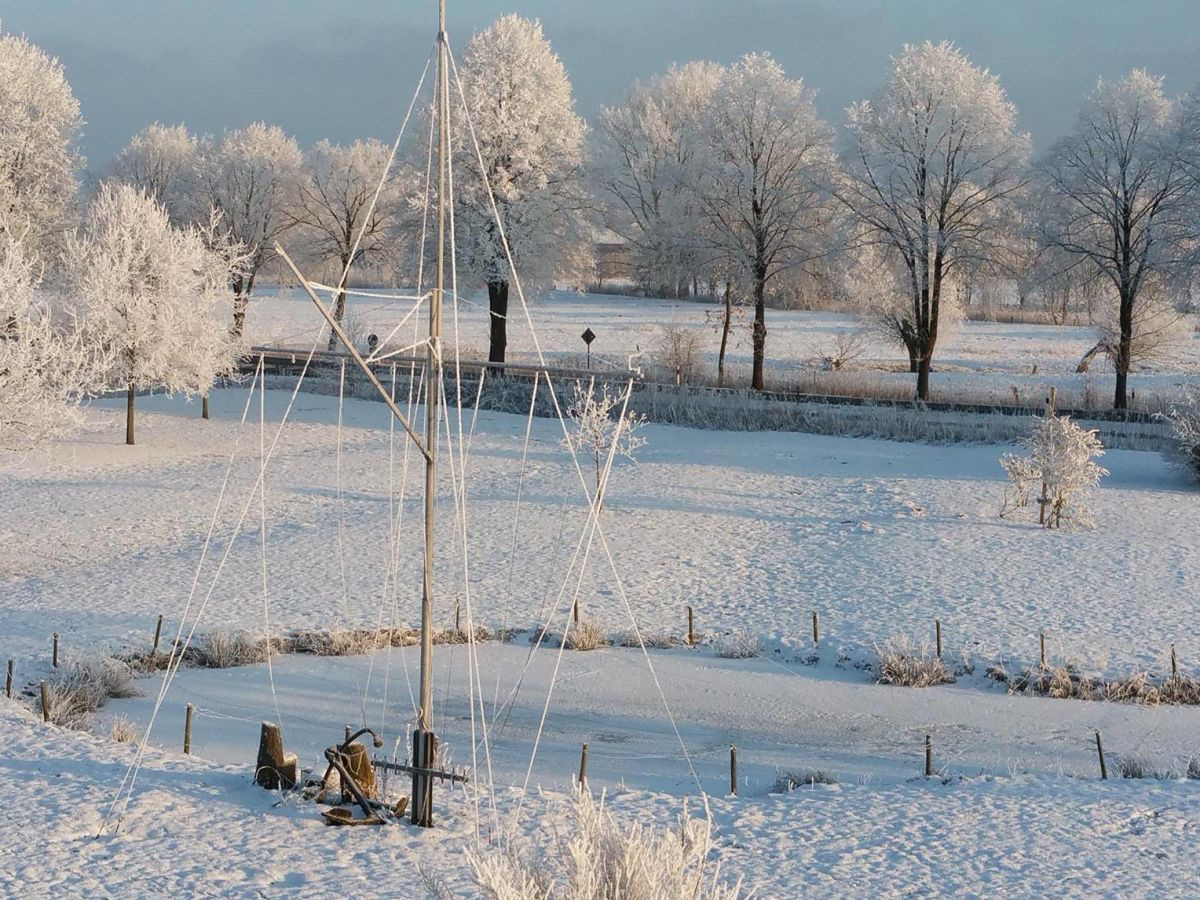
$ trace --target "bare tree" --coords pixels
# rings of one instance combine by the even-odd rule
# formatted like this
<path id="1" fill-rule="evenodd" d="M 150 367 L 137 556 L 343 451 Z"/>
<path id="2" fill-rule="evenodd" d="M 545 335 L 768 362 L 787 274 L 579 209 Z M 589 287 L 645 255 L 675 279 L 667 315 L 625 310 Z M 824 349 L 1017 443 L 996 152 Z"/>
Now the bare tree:
<path id="1" fill-rule="evenodd" d="M 377 140 L 357 141 L 346 147 L 322 140 L 307 154 L 304 172 L 299 181 L 296 202 L 287 213 L 293 225 L 298 226 L 313 256 L 322 262 L 337 262 L 340 275 L 355 263 L 385 254 L 394 246 L 406 201 L 415 193 L 415 181 L 410 170 L 390 161 L 390 148 Z M 345 293 L 343 289 L 338 294 L 334 314 L 339 323 L 345 314 Z M 330 333 L 329 348 L 334 349 L 337 337 Z"/>
<path id="2" fill-rule="evenodd" d="M 1161 80 L 1137 69 L 1117 82 L 1100 81 L 1080 111 L 1074 131 L 1054 146 L 1040 167 L 1045 205 L 1040 231 L 1044 242 L 1080 260 L 1110 284 L 1116 299 L 1111 355 L 1116 372 L 1114 408 L 1128 407 L 1127 382 L 1134 355 L 1138 321 L 1159 320 L 1148 307 L 1154 302 L 1156 281 L 1160 288 L 1183 257 L 1186 236 L 1195 225 L 1190 214 L 1196 187 L 1183 162 L 1187 150 L 1174 105 L 1164 96 Z M 1148 333 L 1157 331 L 1160 325 L 1151 325 Z"/>
<path id="3" fill-rule="evenodd" d="M 710 104 L 704 130 L 707 138 L 706 158 L 695 188 L 701 212 L 716 255 L 748 275 L 754 308 L 752 388 L 763 390 L 767 328 L 765 320 L 766 293 L 773 280 L 818 254 L 818 233 L 829 217 L 828 186 L 834 167 L 830 130 L 815 112 L 813 93 L 798 79 L 789 79 L 780 65 L 766 54 L 750 54 L 723 72 Z"/>
<path id="4" fill-rule="evenodd" d="M 196 208 L 206 214 L 213 207 L 221 213 L 223 223 L 233 241 L 247 249 L 249 257 L 244 268 L 231 278 L 234 300 L 232 334 L 240 339 L 243 333 L 247 307 L 258 274 L 264 264 L 273 257 L 273 243 L 293 222 L 286 209 L 294 202 L 295 190 L 303 160 L 298 144 L 278 127 L 256 122 L 242 130 L 227 133 L 218 144 L 203 155 L 198 180 Z"/>
<path id="5" fill-rule="evenodd" d="M 861 227 L 862 239 L 880 246 L 900 263 L 905 275 L 906 307 L 897 319 L 897 329 L 917 370 L 917 397 L 928 400 L 930 371 L 952 274 L 965 277 L 967 268 L 990 262 L 1008 224 L 1004 207 L 1024 185 L 1030 138 L 1015 131 L 1015 110 L 994 76 L 976 67 L 950 43 L 907 45 L 894 60 L 891 78 L 875 98 L 857 103 L 848 110 L 850 146 L 844 158 L 850 175 L 840 183 L 836 194 Z"/>

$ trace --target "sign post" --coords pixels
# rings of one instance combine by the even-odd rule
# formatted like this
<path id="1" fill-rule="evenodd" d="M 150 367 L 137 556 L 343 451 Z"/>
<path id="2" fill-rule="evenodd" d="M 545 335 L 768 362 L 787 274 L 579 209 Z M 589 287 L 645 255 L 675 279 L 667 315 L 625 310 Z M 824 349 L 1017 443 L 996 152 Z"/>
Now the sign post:
<path id="1" fill-rule="evenodd" d="M 590 357 L 590 348 L 592 343 L 596 337 L 595 333 L 589 327 L 582 333 L 581 337 L 587 347 L 587 367 L 590 371 L 591 366 Z"/>

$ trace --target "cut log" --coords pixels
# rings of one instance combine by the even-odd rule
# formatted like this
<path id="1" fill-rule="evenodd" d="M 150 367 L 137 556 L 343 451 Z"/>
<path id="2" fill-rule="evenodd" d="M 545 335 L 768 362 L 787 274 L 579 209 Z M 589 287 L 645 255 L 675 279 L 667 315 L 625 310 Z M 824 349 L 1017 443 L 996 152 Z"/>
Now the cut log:
<path id="1" fill-rule="evenodd" d="M 299 779 L 299 769 L 297 755 L 284 753 L 281 731 L 278 725 L 263 721 L 256 765 L 255 778 L 256 783 L 269 790 L 285 789 L 289 790 L 295 787 Z"/>
<path id="2" fill-rule="evenodd" d="M 375 771 L 368 754 L 367 748 L 360 743 L 355 742 L 351 744 L 342 751 L 343 762 L 353 779 L 368 798 L 376 797 Z"/>

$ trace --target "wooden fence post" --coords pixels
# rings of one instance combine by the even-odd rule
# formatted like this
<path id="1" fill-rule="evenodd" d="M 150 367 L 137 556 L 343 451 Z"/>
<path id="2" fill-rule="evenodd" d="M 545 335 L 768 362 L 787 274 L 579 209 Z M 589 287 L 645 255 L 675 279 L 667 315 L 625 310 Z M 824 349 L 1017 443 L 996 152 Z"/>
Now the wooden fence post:
<path id="1" fill-rule="evenodd" d="M 694 613 L 692 605 L 686 606 L 687 612 L 687 641 L 689 646 L 695 646 L 694 621 Z"/>
<path id="2" fill-rule="evenodd" d="M 184 754 L 190 755 L 191 751 L 192 737 L 192 728 L 194 712 L 194 706 L 190 703 L 186 705 L 183 750 Z"/>
<path id="3" fill-rule="evenodd" d="M 1178 679 L 1178 670 L 1176 648 L 1174 644 L 1172 644 L 1170 650 L 1171 661 L 1172 679 Z"/>
<path id="4" fill-rule="evenodd" d="M 942 630 L 941 624 L 939 619 L 935 619 L 936 647 L 937 656 L 940 660 L 943 655 Z"/>
<path id="5" fill-rule="evenodd" d="M 14 660 L 10 658 L 7 663 L 7 672 L 5 690 L 6 699 L 12 699 L 12 693 L 14 674 Z"/>
<path id="6" fill-rule="evenodd" d="M 52 638 L 52 664 L 54 668 L 59 668 L 59 634 L 55 631 Z"/>
<path id="7" fill-rule="evenodd" d="M 152 663 L 157 657 L 158 649 L 160 644 L 161 634 L 163 623 L 163 615 L 159 614 L 157 618 L 152 649 L 151 658 Z"/>
<path id="8" fill-rule="evenodd" d="M 40 696 L 44 723 L 48 723 L 50 721 L 49 712 L 49 706 L 47 686 L 44 680 L 40 682 Z"/>
<path id="9" fill-rule="evenodd" d="M 820 632 L 819 629 L 819 614 L 815 609 L 812 613 L 812 627 L 813 643 L 815 647 L 819 645 Z"/>
<path id="10" fill-rule="evenodd" d="M 730 792 L 733 796 L 737 796 L 738 790 L 737 752 L 736 746 L 731 744 L 730 751 Z"/>
<path id="11" fill-rule="evenodd" d="M 932 752 L 932 739 L 930 734 L 926 734 L 925 739 L 925 777 L 933 777 Z"/>
<path id="12" fill-rule="evenodd" d="M 581 787 L 587 784 L 587 773 L 589 754 L 589 745 L 585 741 L 582 746 L 578 778 L 578 783 Z"/>
<path id="13" fill-rule="evenodd" d="M 1040 631 L 1040 665 L 1043 670 L 1047 668 L 1046 654 L 1045 639 L 1045 635 L 1044 631 Z"/>
<path id="14" fill-rule="evenodd" d="M 1048 488 L 1047 482 L 1043 480 L 1041 495 L 1039 502 L 1039 525 L 1044 525 L 1046 521 L 1046 510 L 1049 503 Z M 1046 418 L 1048 419 L 1054 416 L 1056 393 L 1056 388 L 1052 385 L 1049 389 L 1049 395 L 1046 402 Z"/>
<path id="15" fill-rule="evenodd" d="M 1107 780 L 1108 776 L 1106 763 L 1102 744 L 1100 731 L 1096 730 L 1095 735 L 1095 739 L 1101 773 L 1102 780 Z"/>

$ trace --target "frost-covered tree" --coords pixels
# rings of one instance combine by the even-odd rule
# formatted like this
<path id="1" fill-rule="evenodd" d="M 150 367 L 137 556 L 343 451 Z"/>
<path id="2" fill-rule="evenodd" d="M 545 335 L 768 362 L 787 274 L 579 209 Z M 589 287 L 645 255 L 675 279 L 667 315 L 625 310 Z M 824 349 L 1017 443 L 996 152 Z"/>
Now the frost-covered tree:
<path id="1" fill-rule="evenodd" d="M 704 147 L 703 130 L 705 116 L 723 70 L 709 62 L 689 62 L 645 82 L 634 83 L 623 103 L 601 109 L 597 134 L 597 152 L 593 172 L 605 225 L 624 239 L 631 251 L 636 277 L 646 287 L 668 295 L 684 296 L 688 279 L 701 275 L 705 252 L 695 188 L 699 180 Z"/>
<path id="2" fill-rule="evenodd" d="M 486 188 L 490 184 L 522 286 L 535 291 L 545 288 L 579 261 L 580 249 L 589 243 L 583 175 L 585 124 L 575 111 L 570 81 L 562 64 L 549 45 L 538 22 L 508 14 L 472 38 L 466 48 L 459 71 L 466 113 L 473 125 L 482 158 L 482 172 L 465 122 L 458 121 L 456 108 L 450 111 L 455 130 L 454 181 L 458 248 L 466 276 L 487 285 L 490 316 L 489 362 L 505 361 L 511 274 Z"/>
<path id="3" fill-rule="evenodd" d="M 40 268 L 25 245 L 23 232 L 0 228 L 0 320 L 7 324 L 0 334 L 0 451 L 25 451 L 48 439 L 69 433 L 81 422 L 78 402 L 91 390 L 97 371 L 103 368 L 102 348 L 85 342 L 75 320 L 56 322 L 43 296 L 39 297 Z"/>
<path id="4" fill-rule="evenodd" d="M 1165 417 L 1170 428 L 1175 450 L 1174 457 L 1177 462 L 1196 479 L 1200 480 L 1200 387 L 1189 385 L 1185 389 L 1181 398 L 1174 403 Z"/>
<path id="5" fill-rule="evenodd" d="M 156 389 L 206 395 L 214 378 L 233 369 L 240 352 L 239 342 L 231 338 L 220 317 L 228 305 L 229 264 L 222 255 L 210 249 L 207 237 L 198 228 L 178 229 L 171 225 L 166 209 L 128 185 L 105 184 L 88 209 L 81 234 L 68 248 L 69 286 L 89 340 L 109 351 L 111 363 L 103 374 L 104 388 L 127 390 L 126 444 L 135 443 L 135 398 L 137 390 Z"/>
<path id="6" fill-rule="evenodd" d="M 79 105 L 58 61 L 20 36 L 0 33 L 0 227 L 21 235 L 31 251 L 46 259 L 59 250 L 71 228 L 77 187 L 76 175 L 83 163 L 76 144 L 82 123 Z"/>
<path id="7" fill-rule="evenodd" d="M 1030 145 L 1028 136 L 1015 131 L 1015 109 L 994 76 L 974 65 L 950 43 L 906 45 L 894 61 L 890 79 L 874 98 L 856 103 L 847 110 L 848 147 L 843 156 L 848 176 L 840 182 L 836 194 L 860 227 L 863 240 L 879 246 L 902 267 L 907 299 L 896 328 L 917 368 L 917 396 L 928 400 L 931 367 L 952 275 L 966 275 L 966 269 L 993 261 L 1013 220 L 1009 207 L 1024 184 Z"/>
<path id="8" fill-rule="evenodd" d="M 623 393 L 611 391 L 609 384 L 604 384 L 598 392 L 594 380 L 587 383 L 575 382 L 573 394 L 566 411 L 570 425 L 568 431 L 561 440 L 562 445 L 571 452 L 586 454 L 594 463 L 597 496 L 599 496 L 604 465 L 610 453 L 635 461 L 637 451 L 647 442 L 638 432 L 645 421 L 643 416 L 626 408 L 626 399 Z"/>
<path id="9" fill-rule="evenodd" d="M 235 242 L 247 248 L 249 257 L 244 268 L 233 276 L 230 283 L 234 297 L 232 334 L 240 339 L 243 333 L 247 307 L 259 272 L 274 256 L 273 244 L 293 222 L 287 211 L 295 199 L 296 187 L 302 168 L 303 156 L 297 143 L 277 126 L 255 123 L 242 130 L 229 132 L 205 154 L 200 166 L 196 207 L 206 213 L 211 207 L 219 211 L 225 228 Z"/>
<path id="10" fill-rule="evenodd" d="M 1090 503 L 1091 492 L 1108 471 L 1093 461 L 1105 452 L 1094 430 L 1085 430 L 1068 417 L 1051 414 L 1045 417 L 1034 417 L 1031 434 L 1021 441 L 1030 455 L 1005 454 L 1000 461 L 1009 478 L 1011 494 L 1006 496 L 1005 509 L 1028 507 L 1034 494 L 1044 486 L 1045 510 L 1041 520 L 1046 528 L 1089 527 L 1093 524 L 1093 513 Z"/>
<path id="11" fill-rule="evenodd" d="M 415 191 L 415 182 L 409 168 L 394 163 L 389 166 L 391 148 L 373 139 L 342 146 L 322 140 L 307 153 L 295 203 L 289 213 L 313 257 L 323 263 L 336 263 L 340 274 L 353 264 L 385 256 L 395 250 L 398 228 Z M 336 319 L 342 321 L 345 311 L 345 292 L 339 292 L 334 312 Z M 330 350 L 334 347 L 337 336 L 330 334 Z M 383 183 L 376 198 L 381 179 Z"/>
<path id="12" fill-rule="evenodd" d="M 203 141 L 190 133 L 185 125 L 166 125 L 154 123 L 137 133 L 112 162 L 112 178 L 134 186 L 167 210 L 174 225 L 182 226 L 197 218 L 196 204 L 200 161 L 207 148 Z"/>
<path id="13" fill-rule="evenodd" d="M 822 252 L 820 230 L 829 219 L 829 184 L 834 167 L 830 130 L 817 114 L 813 102 L 814 93 L 798 79 L 789 79 L 782 67 L 767 54 L 750 54 L 722 72 L 704 118 L 705 160 L 696 185 L 696 195 L 710 243 L 717 256 L 746 275 L 755 312 L 752 336 L 753 356 L 752 387 L 763 389 L 767 328 L 765 318 L 766 293 L 774 280 Z"/>
<path id="14" fill-rule="evenodd" d="M 1117 81 L 1100 81 L 1080 110 L 1073 131 L 1053 147 L 1040 166 L 1040 192 L 1045 199 L 1040 230 L 1044 242 L 1077 259 L 1108 283 L 1115 301 L 1109 336 L 1115 372 L 1114 408 L 1128 407 L 1127 382 L 1135 352 L 1139 319 L 1148 324 L 1142 331 L 1149 338 L 1165 324 L 1154 310 L 1156 281 L 1159 291 L 1186 254 L 1188 236 L 1195 233 L 1194 205 L 1196 185 L 1183 164 L 1190 148 L 1179 125 L 1176 106 L 1164 95 L 1162 81 L 1139 69 Z"/>

